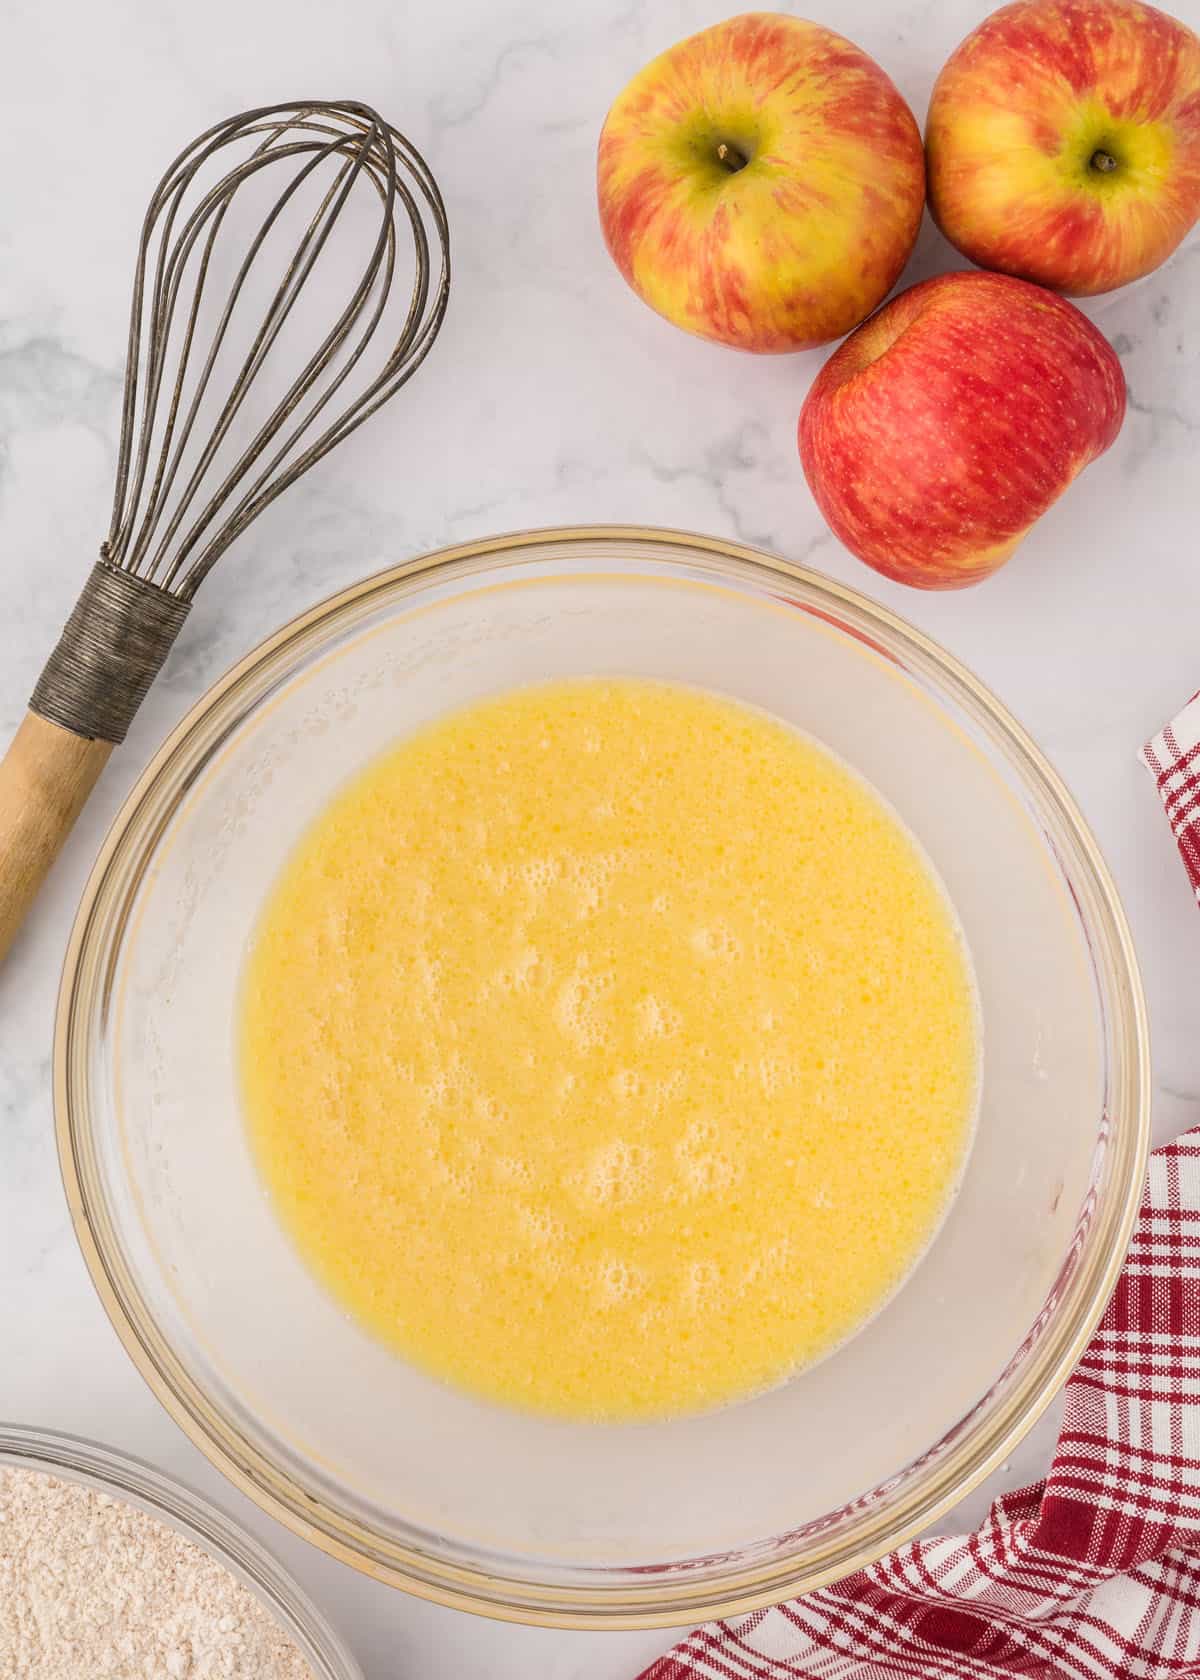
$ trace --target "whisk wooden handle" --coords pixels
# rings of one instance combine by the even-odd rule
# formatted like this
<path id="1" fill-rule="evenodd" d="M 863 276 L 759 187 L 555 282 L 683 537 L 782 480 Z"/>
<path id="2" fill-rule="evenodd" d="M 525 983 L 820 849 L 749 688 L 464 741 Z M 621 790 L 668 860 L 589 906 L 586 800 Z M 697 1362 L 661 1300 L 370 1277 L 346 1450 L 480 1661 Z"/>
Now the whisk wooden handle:
<path id="1" fill-rule="evenodd" d="M 113 742 L 86 739 L 28 711 L 0 765 L 0 962 L 4 958 L 44 880 L 95 785 L 113 749 Z"/>
<path id="2" fill-rule="evenodd" d="M 116 744 L 124 739 L 127 728 L 187 616 L 190 603 L 133 574 L 122 572 L 103 560 L 94 567 L 35 687 L 28 711 L 0 765 L 0 962 L 4 957 Z"/>

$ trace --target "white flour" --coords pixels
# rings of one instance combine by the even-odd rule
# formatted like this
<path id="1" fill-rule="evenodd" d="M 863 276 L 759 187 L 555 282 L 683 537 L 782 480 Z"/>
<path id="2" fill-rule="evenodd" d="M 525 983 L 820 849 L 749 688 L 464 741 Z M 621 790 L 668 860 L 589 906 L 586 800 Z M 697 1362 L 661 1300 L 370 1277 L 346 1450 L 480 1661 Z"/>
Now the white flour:
<path id="1" fill-rule="evenodd" d="M 37 1471 L 0 1465 L 0 1680 L 268 1680 L 313 1680 L 311 1668 L 265 1607 L 221 1563 L 159 1521 L 112 1497 Z"/>

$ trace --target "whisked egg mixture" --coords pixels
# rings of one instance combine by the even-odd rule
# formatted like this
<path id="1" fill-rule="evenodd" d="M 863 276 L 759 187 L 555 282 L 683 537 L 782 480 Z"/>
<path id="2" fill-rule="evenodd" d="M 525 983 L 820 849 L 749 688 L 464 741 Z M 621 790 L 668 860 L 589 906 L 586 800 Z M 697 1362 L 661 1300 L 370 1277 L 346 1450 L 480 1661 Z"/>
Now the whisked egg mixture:
<path id="1" fill-rule="evenodd" d="M 700 690 L 645 681 L 582 679 L 511 691 L 448 716 L 404 740 L 343 790 L 305 836 L 266 903 L 247 962 L 240 1015 L 240 1062 L 252 1145 L 280 1218 L 306 1262 L 353 1316 L 410 1361 L 483 1397 L 577 1419 L 633 1419 L 693 1412 L 765 1389 L 829 1351 L 870 1318 L 918 1260 L 944 1213 L 969 1145 L 977 1081 L 976 1007 L 968 957 L 945 895 L 909 834 L 872 790 L 817 744 L 764 714 Z"/>

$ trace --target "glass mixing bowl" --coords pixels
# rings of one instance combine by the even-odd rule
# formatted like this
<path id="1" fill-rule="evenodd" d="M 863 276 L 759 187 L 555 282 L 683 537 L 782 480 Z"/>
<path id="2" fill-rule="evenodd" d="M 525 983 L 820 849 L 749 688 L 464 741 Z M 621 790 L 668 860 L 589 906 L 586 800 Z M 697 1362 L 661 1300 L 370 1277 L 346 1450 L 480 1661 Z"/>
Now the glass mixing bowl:
<path id="1" fill-rule="evenodd" d="M 128 799 L 91 876 L 70 943 L 57 1026 L 56 1105 L 62 1163 L 80 1242 L 106 1306 L 131 1355 L 176 1419 L 234 1482 L 297 1532 L 372 1575 L 445 1603 L 514 1619 L 577 1627 L 674 1625 L 782 1599 L 865 1564 L 929 1524 L 996 1465 L 1039 1415 L 1081 1352 L 1116 1278 L 1139 1197 L 1148 1133 L 1147 1037 L 1143 998 L 1128 931 L 1109 875 L 1068 793 L 1025 734 L 977 681 L 924 637 L 854 592 L 762 553 L 707 539 L 634 529 L 593 528 L 498 538 L 431 555 L 376 576 L 295 620 L 220 681 L 166 742 Z M 298 836 L 343 781 L 397 737 L 445 710 L 515 684 L 581 673 L 639 675 L 705 686 L 766 709 L 824 741 L 889 798 L 924 846 L 953 897 L 975 960 L 983 1016 L 984 1066 L 978 1135 L 961 1190 L 931 1250 L 891 1304 L 838 1353 L 772 1392 L 708 1415 L 624 1426 L 569 1423 L 509 1411 L 439 1385 L 362 1333 L 312 1279 L 276 1222 L 247 1150 L 235 1081 L 233 1013 L 242 954 L 260 903 Z"/>
<path id="2" fill-rule="evenodd" d="M 250 1535 L 192 1490 L 168 1478 L 145 1463 L 101 1445 L 71 1435 L 0 1423 L 0 1464 L 48 1473 L 62 1480 L 81 1483 L 144 1511 L 216 1559 L 261 1601 L 303 1655 L 315 1680 L 362 1680 L 362 1672 L 346 1647 L 298 1585 Z"/>

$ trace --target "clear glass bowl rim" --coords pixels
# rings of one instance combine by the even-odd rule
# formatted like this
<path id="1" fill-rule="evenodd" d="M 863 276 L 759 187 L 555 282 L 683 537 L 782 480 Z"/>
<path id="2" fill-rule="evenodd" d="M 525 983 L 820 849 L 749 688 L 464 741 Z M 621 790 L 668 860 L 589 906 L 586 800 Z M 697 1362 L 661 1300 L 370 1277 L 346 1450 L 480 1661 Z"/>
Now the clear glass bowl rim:
<path id="1" fill-rule="evenodd" d="M 997 1467 L 1036 1422 L 1083 1353 L 1118 1277 L 1139 1205 L 1150 1135 L 1149 1023 L 1135 951 L 1114 881 L 1068 789 L 1025 731 L 979 680 L 921 631 L 853 589 L 761 549 L 689 532 L 631 525 L 588 525 L 508 533 L 443 548 L 379 571 L 298 615 L 245 656 L 206 692 L 165 740 L 119 810 L 85 887 L 65 958 L 55 1032 L 54 1101 L 60 1165 L 77 1238 L 105 1310 L 138 1369 L 176 1422 L 234 1484 L 294 1532 L 365 1574 L 442 1605 L 519 1623 L 577 1629 L 670 1627 L 754 1610 L 826 1584 L 877 1560 L 936 1521 Z M 523 550 L 557 548 L 565 562 L 595 542 L 657 548 L 653 562 L 778 598 L 783 584 L 792 603 L 831 622 L 949 695 L 1009 765 L 1071 856 L 1072 882 L 1093 955 L 1102 964 L 1109 1049 L 1109 1192 L 1098 1200 L 1076 1266 L 1016 1380 L 982 1431 L 971 1432 L 966 1418 L 923 1459 L 898 1505 L 849 1543 L 785 1551 L 696 1580 L 686 1569 L 639 1572 L 599 1569 L 583 1587 L 507 1573 L 490 1553 L 469 1568 L 374 1533 L 316 1499 L 232 1429 L 180 1364 L 139 1301 L 107 1222 L 88 1145 L 90 1107 L 84 1030 L 126 922 L 128 891 L 119 863 L 161 828 L 211 754 L 235 732 L 244 709 L 285 681 L 307 651 L 335 628 L 427 585 L 435 572 L 462 578 L 521 563 Z"/>
<path id="2" fill-rule="evenodd" d="M 238 1579 L 252 1589 L 301 1652 L 317 1680 L 363 1680 L 362 1671 L 345 1644 L 295 1580 L 255 1538 L 197 1492 L 140 1459 L 82 1436 L 0 1421 L 0 1463 L 86 1483 L 143 1509 L 215 1558 Z"/>

